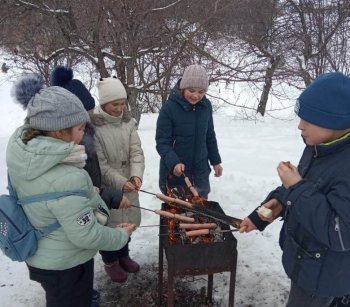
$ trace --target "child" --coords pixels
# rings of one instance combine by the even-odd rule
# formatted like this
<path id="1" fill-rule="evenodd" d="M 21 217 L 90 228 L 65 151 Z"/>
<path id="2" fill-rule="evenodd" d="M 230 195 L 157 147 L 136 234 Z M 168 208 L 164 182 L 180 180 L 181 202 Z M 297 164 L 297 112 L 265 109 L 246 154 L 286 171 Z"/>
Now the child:
<path id="1" fill-rule="evenodd" d="M 207 198 L 210 191 L 209 175 L 211 171 L 210 169 L 209 162 L 213 165 L 215 176 L 219 177 L 222 175 L 221 158 L 219 154 L 212 116 L 212 105 L 205 95 L 208 89 L 209 83 L 208 77 L 204 68 L 199 65 L 190 65 L 185 70 L 182 78 L 177 83 L 166 102 L 162 105 L 157 122 L 156 135 L 156 148 L 160 156 L 159 183 L 160 189 L 165 195 L 167 192 L 167 180 L 169 188 L 184 185 L 184 181 L 181 175 L 186 174 L 202 198 Z"/>
<path id="2" fill-rule="evenodd" d="M 125 107 L 127 95 L 124 87 L 120 81 L 114 77 L 102 78 L 97 82 L 98 95 L 100 104 L 96 109 L 96 113 L 93 117 L 93 122 L 96 128 L 95 140 L 95 144 L 102 174 L 102 180 L 104 185 L 117 189 L 122 189 L 132 205 L 132 208 L 112 210 L 111 215 L 110 225 L 128 222 L 133 224 L 140 225 L 141 217 L 137 190 L 140 189 L 145 166 L 143 151 L 141 147 L 141 142 L 137 132 L 137 124 Z M 140 268 L 139 264 L 130 258 L 129 253 L 128 244 L 121 251 L 109 251 L 101 252 L 107 274 L 112 278 L 118 277 L 118 280 L 127 281 L 127 273 L 134 273 L 138 272 Z"/>
<path id="3" fill-rule="evenodd" d="M 296 105 L 295 112 L 300 118 L 299 129 L 306 145 L 298 167 L 286 162 L 280 162 L 277 169 L 282 185 L 268 195 L 263 205 L 272 210 L 273 215 L 272 219 L 265 219 L 255 211 L 245 218 L 241 225 L 241 232 L 248 232 L 256 228 L 263 230 L 271 221 L 282 216 L 283 224 L 280 236 L 280 245 L 283 251 L 282 262 L 285 270 L 291 281 L 291 287 L 287 307 L 319 307 L 328 306 L 334 297 L 350 293 L 350 140 L 350 78 L 340 73 L 324 73 L 314 80 L 301 94 Z"/>
<path id="4" fill-rule="evenodd" d="M 84 145 L 87 156 L 86 163 L 84 169 L 88 172 L 93 183 L 99 192 L 109 209 L 128 208 L 130 207 L 128 199 L 123 194 L 122 190 L 112 189 L 102 185 L 102 178 L 98 159 L 94 143 L 95 129 L 91 122 L 87 122 L 85 128 L 85 132 L 80 144 Z M 50 84 L 54 86 L 60 86 L 68 90 L 79 98 L 90 117 L 93 117 L 93 113 L 95 106 L 95 101 L 89 91 L 81 81 L 77 79 L 73 79 L 73 72 L 71 68 L 61 66 L 57 66 L 52 72 L 50 76 Z"/>
<path id="5" fill-rule="evenodd" d="M 109 209 L 120 209 L 130 208 L 130 202 L 123 194 L 122 189 L 114 189 L 102 185 L 102 177 L 99 163 L 94 143 L 95 128 L 89 121 L 85 127 L 85 132 L 82 140 L 80 144 L 84 145 L 87 156 L 86 164 L 84 168 L 89 174 L 94 186 L 95 186 Z M 84 107 L 91 117 L 93 117 L 93 111 L 95 107 L 95 100 L 82 82 L 77 79 L 73 79 L 73 69 L 62 66 L 58 66 L 51 72 L 50 79 L 51 85 L 60 86 L 68 90 L 80 99 Z M 126 282 L 127 276 L 123 270 L 121 274 L 115 274 L 115 271 L 111 271 L 109 275 L 114 282 Z M 94 290 L 93 301 L 98 301 L 99 297 L 97 290 Z"/>
<path id="6" fill-rule="evenodd" d="M 116 228 L 105 227 L 102 223 L 108 221 L 109 211 L 92 184 L 90 177 L 83 169 L 85 156 L 84 146 L 78 145 L 83 136 L 85 125 L 89 120 L 89 116 L 78 98 L 67 90 L 56 86 L 44 88 L 41 78 L 36 75 L 29 75 L 16 82 L 13 93 L 16 99 L 27 111 L 26 124 L 15 131 L 8 142 L 6 157 L 9 176 L 13 187 L 19 198 L 45 193 L 82 190 L 87 192 L 90 197 L 68 196 L 49 201 L 37 202 L 23 208 L 33 226 L 39 229 L 58 221 L 61 227 L 40 240 L 36 254 L 27 260 L 30 278 L 40 283 L 46 292 L 46 306 L 87 307 L 91 305 L 93 278 L 93 258 L 98 249 L 113 250 L 123 248 L 136 226 L 131 224 L 123 224 Z"/>

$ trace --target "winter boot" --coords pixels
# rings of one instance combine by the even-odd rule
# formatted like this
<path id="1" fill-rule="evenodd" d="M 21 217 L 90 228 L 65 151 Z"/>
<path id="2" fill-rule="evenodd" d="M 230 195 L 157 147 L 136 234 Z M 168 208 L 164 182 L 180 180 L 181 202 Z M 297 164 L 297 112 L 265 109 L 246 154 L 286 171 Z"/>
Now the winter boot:
<path id="1" fill-rule="evenodd" d="M 137 263 L 128 256 L 123 257 L 119 258 L 119 263 L 122 268 L 127 272 L 131 273 L 135 273 L 139 271 L 140 269 L 140 267 L 138 263 Z"/>
<path id="2" fill-rule="evenodd" d="M 113 282 L 123 283 L 126 282 L 128 276 L 127 275 L 127 274 L 119 264 L 118 260 L 113 263 L 104 265 L 104 268 L 106 272 L 109 276 Z"/>

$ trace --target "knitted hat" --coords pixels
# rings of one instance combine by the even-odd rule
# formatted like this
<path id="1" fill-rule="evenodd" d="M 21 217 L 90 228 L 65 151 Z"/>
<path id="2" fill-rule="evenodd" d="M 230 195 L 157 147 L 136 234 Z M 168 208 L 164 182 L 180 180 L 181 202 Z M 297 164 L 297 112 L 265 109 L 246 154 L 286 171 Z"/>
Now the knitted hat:
<path id="1" fill-rule="evenodd" d="M 204 67 L 200 65 L 191 65 L 186 68 L 184 72 L 183 76 L 180 82 L 179 88 L 181 89 L 192 88 L 200 88 L 205 90 L 206 91 L 208 90 L 209 82 L 208 76 L 206 71 Z"/>
<path id="2" fill-rule="evenodd" d="M 106 78 L 102 78 L 98 81 L 96 86 L 97 86 L 99 101 L 100 105 L 102 105 L 116 100 L 125 99 L 127 98 L 127 94 L 125 89 L 123 85 L 120 80 L 115 77 L 110 77 Z"/>
<path id="3" fill-rule="evenodd" d="M 50 82 L 51 86 L 60 86 L 68 90 L 74 94 L 80 99 L 84 106 L 87 111 L 94 109 L 95 105 L 95 101 L 89 91 L 82 82 L 76 79 L 73 79 L 73 73 L 72 69 L 62 66 L 56 66 L 52 72 L 50 76 Z"/>
<path id="4" fill-rule="evenodd" d="M 350 78 L 339 72 L 320 74 L 301 94 L 298 99 L 295 109 L 295 113 L 301 118 L 315 125 L 325 128 L 337 130 L 342 130 L 350 128 Z"/>
<path id="5" fill-rule="evenodd" d="M 16 82 L 12 90 L 12 95 L 19 104 L 27 111 L 26 124 L 35 129 L 46 131 L 56 131 L 74 126 L 89 121 L 89 116 L 87 112 L 84 108 L 80 100 L 73 94 L 67 90 L 61 87 L 55 86 L 44 88 L 44 84 L 42 78 L 38 75 L 34 74 L 30 74 L 24 76 Z"/>

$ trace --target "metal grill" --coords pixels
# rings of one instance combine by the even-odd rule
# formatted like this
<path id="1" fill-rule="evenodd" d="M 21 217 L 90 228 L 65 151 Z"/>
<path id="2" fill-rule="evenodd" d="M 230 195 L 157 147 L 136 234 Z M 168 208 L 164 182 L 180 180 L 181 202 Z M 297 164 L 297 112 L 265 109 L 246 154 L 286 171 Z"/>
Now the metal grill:
<path id="1" fill-rule="evenodd" d="M 233 235 L 229 232 L 223 233 L 223 238 L 222 242 L 201 243 L 193 244 L 174 244 L 169 242 L 167 220 L 161 217 L 159 231 L 159 280 L 158 292 L 159 298 L 159 305 L 161 305 L 163 290 L 163 262 L 164 251 L 167 260 L 168 266 L 167 296 L 168 300 L 167 307 L 173 307 L 175 298 L 174 295 L 174 278 L 177 276 L 183 276 L 190 275 L 192 276 L 208 274 L 207 297 L 210 302 L 212 300 L 213 284 L 213 273 L 230 272 L 229 295 L 228 307 L 233 307 L 234 303 L 234 299 L 237 259 L 237 241 Z M 224 214 L 224 212 L 218 203 L 207 201 L 208 208 Z M 169 210 L 169 205 L 162 203 L 162 210 Z M 223 224 L 219 226 L 225 230 L 229 230 L 229 226 Z"/>

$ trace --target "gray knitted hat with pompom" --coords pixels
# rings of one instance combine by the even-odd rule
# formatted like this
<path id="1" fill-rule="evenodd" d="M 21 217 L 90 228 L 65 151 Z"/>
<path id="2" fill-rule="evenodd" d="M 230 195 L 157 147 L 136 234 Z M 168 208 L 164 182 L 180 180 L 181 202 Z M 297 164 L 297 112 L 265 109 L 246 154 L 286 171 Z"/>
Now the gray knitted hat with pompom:
<path id="1" fill-rule="evenodd" d="M 26 124 L 32 128 L 44 131 L 56 131 L 74 126 L 89 121 L 89 116 L 79 98 L 64 88 L 57 86 L 53 86 L 44 88 L 44 84 L 42 78 L 36 74 L 29 74 L 24 76 L 16 82 L 12 90 L 12 95 L 15 99 L 27 112 L 27 116 L 25 120 Z"/>

